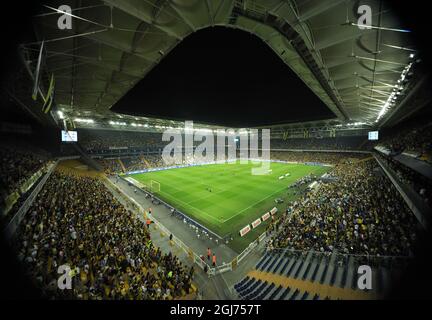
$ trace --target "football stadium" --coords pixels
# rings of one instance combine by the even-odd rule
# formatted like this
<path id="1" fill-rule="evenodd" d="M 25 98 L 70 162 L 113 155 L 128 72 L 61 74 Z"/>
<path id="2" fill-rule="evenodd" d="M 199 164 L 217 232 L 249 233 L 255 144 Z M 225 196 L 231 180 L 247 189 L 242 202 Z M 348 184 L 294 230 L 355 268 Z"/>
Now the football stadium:
<path id="1" fill-rule="evenodd" d="M 372 0 L 54 0 L 34 3 L 23 10 L 30 17 L 8 29 L 11 52 L 2 67 L 0 137 L 2 268 L 8 298 L 40 298 L 50 300 L 163 300 L 177 303 L 186 300 L 287 300 L 375 300 L 430 297 L 429 269 L 432 183 L 432 94 L 429 69 L 429 53 L 410 11 L 396 1 Z"/>

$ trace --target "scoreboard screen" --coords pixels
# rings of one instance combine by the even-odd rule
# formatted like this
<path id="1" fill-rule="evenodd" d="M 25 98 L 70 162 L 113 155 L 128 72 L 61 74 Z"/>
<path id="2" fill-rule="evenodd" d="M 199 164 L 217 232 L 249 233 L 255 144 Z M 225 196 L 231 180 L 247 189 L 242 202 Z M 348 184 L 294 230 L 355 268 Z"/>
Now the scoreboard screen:
<path id="1" fill-rule="evenodd" d="M 368 133 L 368 139 L 372 141 L 376 141 L 379 140 L 379 132 L 377 131 L 372 131 Z"/>
<path id="2" fill-rule="evenodd" d="M 68 131 L 62 130 L 61 134 L 62 142 L 77 142 L 78 140 L 78 138 L 77 131 Z"/>

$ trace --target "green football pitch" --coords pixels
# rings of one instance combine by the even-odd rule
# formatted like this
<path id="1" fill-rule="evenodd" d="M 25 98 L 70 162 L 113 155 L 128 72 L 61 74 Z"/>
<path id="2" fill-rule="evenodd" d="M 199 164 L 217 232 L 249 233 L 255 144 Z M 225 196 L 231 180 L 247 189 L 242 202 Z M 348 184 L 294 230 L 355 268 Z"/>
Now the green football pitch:
<path id="1" fill-rule="evenodd" d="M 281 210 L 287 204 L 277 205 L 275 199 L 293 200 L 288 189 L 289 186 L 299 179 L 309 174 L 320 175 L 327 171 L 327 167 L 271 162 L 269 175 L 252 175 L 252 168 L 261 166 L 259 164 L 250 162 L 246 164 L 234 163 L 215 164 L 172 169 L 136 174 L 128 176 L 152 190 L 154 194 L 174 207 L 221 237 L 226 237 L 227 235 L 238 236 L 240 229 L 251 223 L 275 206 Z M 278 178 L 286 174 L 290 174 L 282 179 Z M 253 240 L 248 235 L 247 240 Z"/>

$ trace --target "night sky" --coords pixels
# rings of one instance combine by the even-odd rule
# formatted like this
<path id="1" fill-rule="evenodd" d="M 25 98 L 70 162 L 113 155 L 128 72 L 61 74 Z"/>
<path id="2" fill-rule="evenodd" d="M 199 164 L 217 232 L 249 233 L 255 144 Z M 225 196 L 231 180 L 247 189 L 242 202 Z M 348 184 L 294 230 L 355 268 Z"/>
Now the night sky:
<path id="1" fill-rule="evenodd" d="M 335 116 L 325 105 L 269 47 L 259 38 L 246 32 L 223 27 L 206 28 L 193 34 L 176 46 L 156 67 L 113 107 L 113 111 L 129 114 L 181 120 L 193 120 L 198 122 L 236 127 L 245 127 L 310 120 L 334 118 Z"/>

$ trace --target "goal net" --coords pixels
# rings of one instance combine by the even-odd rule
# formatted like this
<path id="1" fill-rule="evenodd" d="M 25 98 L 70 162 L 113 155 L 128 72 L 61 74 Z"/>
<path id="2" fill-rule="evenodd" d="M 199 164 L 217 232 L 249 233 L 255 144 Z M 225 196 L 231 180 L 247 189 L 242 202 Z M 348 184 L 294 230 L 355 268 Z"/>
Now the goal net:
<path id="1" fill-rule="evenodd" d="M 160 183 L 154 180 L 151 180 L 150 183 L 150 191 L 153 193 L 160 192 Z"/>

